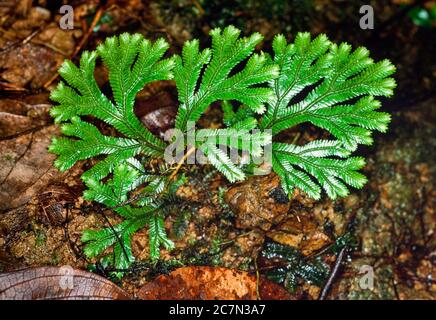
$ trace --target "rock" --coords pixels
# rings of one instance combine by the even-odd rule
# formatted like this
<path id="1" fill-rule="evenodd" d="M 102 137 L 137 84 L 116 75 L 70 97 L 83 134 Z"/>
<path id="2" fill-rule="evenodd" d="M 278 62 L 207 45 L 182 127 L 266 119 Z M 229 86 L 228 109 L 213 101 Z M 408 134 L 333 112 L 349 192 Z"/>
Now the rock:
<path id="1" fill-rule="evenodd" d="M 272 174 L 267 176 L 254 176 L 243 182 L 236 185 L 228 190 L 225 196 L 225 200 L 236 215 L 236 227 L 241 228 L 255 229 L 258 228 L 266 231 L 270 229 L 272 225 L 281 222 L 286 215 L 290 207 L 290 203 L 288 199 L 280 185 L 280 180 L 278 176 Z"/>
<path id="2" fill-rule="evenodd" d="M 290 201 L 280 185 L 280 180 L 278 176 L 272 174 L 267 176 L 262 176 L 252 177 L 245 182 L 239 184 L 229 189 L 225 196 L 225 200 L 236 214 L 236 226 L 239 228 L 256 229 L 260 229 L 267 232 L 267 236 L 279 243 L 300 249 L 305 256 L 324 247 L 332 242 L 328 236 L 323 232 L 323 221 L 319 221 L 312 213 L 313 209 L 305 206 L 305 202 L 299 197 L 294 195 L 294 200 Z"/>
<path id="3" fill-rule="evenodd" d="M 308 255 L 324 247 L 332 242 L 328 236 L 323 231 L 323 226 L 316 221 L 313 217 L 306 215 L 297 216 L 295 215 L 291 215 L 266 235 L 279 243 L 299 249 L 304 255 Z"/>

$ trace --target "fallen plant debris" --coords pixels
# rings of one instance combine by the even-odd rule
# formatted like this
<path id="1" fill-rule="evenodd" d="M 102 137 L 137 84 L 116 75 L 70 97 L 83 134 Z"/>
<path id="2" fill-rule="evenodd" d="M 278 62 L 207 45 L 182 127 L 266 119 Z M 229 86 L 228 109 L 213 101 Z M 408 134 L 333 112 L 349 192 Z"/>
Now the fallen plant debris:
<path id="1" fill-rule="evenodd" d="M 16 208 L 28 202 L 34 196 L 49 184 L 59 178 L 60 174 L 52 165 L 54 158 L 47 150 L 50 143 L 50 136 L 60 133 L 58 129 L 55 125 L 50 125 L 37 130 L 26 133 L 20 134 L 15 137 L 0 141 L 0 148 L 3 154 L 2 165 L 0 168 L 0 210 L 6 210 Z"/>
<path id="2" fill-rule="evenodd" d="M 129 299 L 129 296 L 117 286 L 108 280 L 94 274 L 80 270 L 76 270 L 70 267 L 41 267 L 37 268 L 22 269 L 17 271 L 4 273 L 0 275 L 0 299 L 31 300 L 51 300 L 55 299 L 60 300 L 124 300 Z"/>
<path id="3" fill-rule="evenodd" d="M 250 275 L 246 272 L 222 268 L 215 268 L 203 266 L 194 266 L 176 269 L 168 275 L 161 275 L 151 282 L 144 285 L 138 292 L 138 297 L 141 299 L 190 300 L 255 300 L 259 299 L 268 300 L 289 300 L 293 297 L 280 286 L 261 277 L 258 282 L 255 276 Z"/>

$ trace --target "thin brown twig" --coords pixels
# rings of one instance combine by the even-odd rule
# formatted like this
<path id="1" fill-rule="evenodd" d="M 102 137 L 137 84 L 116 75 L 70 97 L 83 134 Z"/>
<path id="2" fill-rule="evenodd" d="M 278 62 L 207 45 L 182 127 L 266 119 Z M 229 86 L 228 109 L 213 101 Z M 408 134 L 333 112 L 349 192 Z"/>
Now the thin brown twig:
<path id="1" fill-rule="evenodd" d="M 222 246 L 233 243 L 234 242 L 238 239 L 246 236 L 250 234 L 255 232 L 255 230 L 250 230 L 252 231 L 245 232 L 238 235 L 226 241 L 219 243 L 219 246 Z"/>
<path id="2" fill-rule="evenodd" d="M 123 240 L 121 239 L 118 233 L 114 228 L 112 224 L 109 219 L 104 212 L 104 210 L 99 206 L 97 206 L 97 211 L 102 215 L 112 232 L 115 236 L 122 249 L 124 255 L 127 261 L 129 261 L 130 260 L 126 250 L 124 244 Z M 113 252 L 114 256 L 114 261 L 115 259 L 115 251 Z M 115 260 L 114 263 L 115 265 Z"/>
<path id="3" fill-rule="evenodd" d="M 254 260 L 255 271 L 256 275 L 256 298 L 257 300 L 261 300 L 260 292 L 259 288 L 260 280 L 260 275 L 257 262 L 257 255 Z"/>
<path id="4" fill-rule="evenodd" d="M 200 15 L 204 15 L 205 13 L 205 11 L 201 5 L 197 0 L 192 0 L 192 1 L 194 5 L 198 10 L 200 14 Z"/>
<path id="5" fill-rule="evenodd" d="M 97 11 L 87 31 L 83 37 L 82 38 L 79 44 L 75 49 L 73 53 L 70 57 L 70 59 L 74 59 L 76 56 L 82 49 L 88 41 L 90 36 L 92 33 L 95 27 L 99 21 L 104 11 L 104 7 L 100 7 Z M 46 89 L 58 78 L 59 74 L 55 73 L 51 79 L 46 82 L 43 86 Z"/>
<path id="6" fill-rule="evenodd" d="M 337 257 L 335 264 L 331 273 L 324 287 L 319 296 L 318 300 L 325 300 L 330 289 L 337 275 L 341 265 L 344 256 L 347 248 L 345 245 L 340 251 Z"/>
<path id="7" fill-rule="evenodd" d="M 169 182 L 174 179 L 174 178 L 180 169 L 187 158 L 195 151 L 195 147 L 191 147 L 186 153 L 183 158 L 179 161 L 175 169 L 170 176 L 168 180 Z"/>
<path id="8" fill-rule="evenodd" d="M 0 81 L 0 91 L 4 91 L 19 92 L 24 92 L 28 91 L 28 89 L 18 86 L 15 85 L 11 83 Z"/>
<path id="9" fill-rule="evenodd" d="M 66 55 L 67 57 L 67 53 L 59 48 L 47 42 L 38 40 L 39 39 L 32 39 L 31 42 L 38 45 L 43 46 L 55 52 L 60 54 L 65 57 Z"/>
<path id="10" fill-rule="evenodd" d="M 5 48 L 0 51 L 0 54 L 3 54 L 11 50 L 20 44 L 23 45 L 27 44 L 30 41 L 41 31 L 41 28 L 38 28 L 32 32 L 27 36 L 23 39 L 19 41 L 17 41 L 13 43 L 9 46 Z M 2 30 L 2 32 L 7 32 L 6 30 Z"/>

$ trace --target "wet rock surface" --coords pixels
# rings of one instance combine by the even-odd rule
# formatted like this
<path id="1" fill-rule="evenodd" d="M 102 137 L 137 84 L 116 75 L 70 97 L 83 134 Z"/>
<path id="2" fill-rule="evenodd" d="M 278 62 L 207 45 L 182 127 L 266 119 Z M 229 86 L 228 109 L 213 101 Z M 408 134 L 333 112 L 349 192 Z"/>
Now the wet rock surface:
<path id="1" fill-rule="evenodd" d="M 370 184 L 360 197 L 360 203 L 356 217 L 357 233 L 361 245 L 345 268 L 343 276 L 338 282 L 331 298 L 352 299 L 436 299 L 435 270 L 435 246 L 436 242 L 435 225 L 436 221 L 435 208 L 434 176 L 436 168 L 434 151 L 436 143 L 434 125 L 434 101 L 429 101 L 417 109 L 400 114 L 396 114 L 393 118 L 392 131 L 389 136 L 379 142 L 375 155 L 370 160 L 367 169 L 370 179 Z M 369 287 L 365 277 L 369 275 L 373 277 L 373 286 Z"/>
<path id="2" fill-rule="evenodd" d="M 250 178 L 246 181 L 236 185 L 228 190 L 225 196 L 225 200 L 236 215 L 236 225 L 238 228 L 259 229 L 266 231 L 270 229 L 272 225 L 279 223 L 284 218 L 290 207 L 290 203 L 283 191 L 280 185 L 280 178 L 274 174 L 267 176 L 255 176 Z"/>
<path id="3" fill-rule="evenodd" d="M 276 242 L 296 248 L 302 251 L 303 255 L 308 255 L 318 250 L 319 250 L 332 243 L 332 240 L 323 231 L 323 224 L 317 222 L 314 218 L 309 215 L 293 215 L 288 217 L 271 231 L 266 235 Z"/>

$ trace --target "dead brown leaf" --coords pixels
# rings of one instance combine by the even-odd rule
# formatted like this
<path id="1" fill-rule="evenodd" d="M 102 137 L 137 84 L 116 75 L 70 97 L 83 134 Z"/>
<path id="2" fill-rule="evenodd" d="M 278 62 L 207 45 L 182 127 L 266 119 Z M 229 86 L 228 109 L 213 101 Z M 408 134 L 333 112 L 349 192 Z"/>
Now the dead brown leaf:
<path id="1" fill-rule="evenodd" d="M 16 138 L 0 141 L 0 159 L 2 163 L 0 167 L 0 211 L 18 207 L 25 203 L 45 186 L 54 181 L 61 174 L 52 165 L 55 155 L 48 153 L 47 149 L 51 141 L 51 137 L 58 133 L 58 128 L 52 125 L 35 132 L 31 132 L 27 134 L 20 135 Z"/>
<path id="2" fill-rule="evenodd" d="M 162 90 L 148 96 L 148 94 L 143 96 L 140 94 L 135 102 L 135 113 L 144 125 L 152 132 L 163 137 L 166 131 L 174 126 L 177 110 L 177 103 L 176 94 L 173 86 L 162 84 Z"/>
<path id="3" fill-rule="evenodd" d="M 130 298 L 123 290 L 108 280 L 95 274 L 69 267 L 41 267 L 37 268 L 29 268 L 7 273 L 0 274 L 0 300 L 101 300 L 126 300 Z"/>
<path id="4" fill-rule="evenodd" d="M 257 300 L 257 281 L 256 276 L 251 275 L 246 272 L 242 271 L 218 267 L 217 268 L 205 266 L 191 266 L 179 268 L 168 275 L 158 276 L 155 280 L 144 285 L 138 292 L 138 297 L 145 300 L 158 299 L 163 299 L 174 300 L 178 299 L 191 300 Z M 259 283 L 259 294 L 261 299 L 289 300 L 293 297 L 281 286 L 266 279 L 261 277 Z"/>
<path id="5" fill-rule="evenodd" d="M 0 138 L 7 138 L 48 124 L 51 120 L 48 112 L 51 106 L 50 104 L 46 103 L 27 104 L 24 100 L 8 99 L 2 99 L 0 102 Z M 33 98 L 33 96 L 29 96 L 28 98 Z"/>

